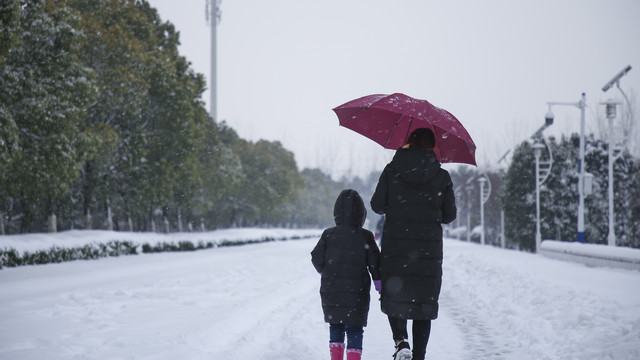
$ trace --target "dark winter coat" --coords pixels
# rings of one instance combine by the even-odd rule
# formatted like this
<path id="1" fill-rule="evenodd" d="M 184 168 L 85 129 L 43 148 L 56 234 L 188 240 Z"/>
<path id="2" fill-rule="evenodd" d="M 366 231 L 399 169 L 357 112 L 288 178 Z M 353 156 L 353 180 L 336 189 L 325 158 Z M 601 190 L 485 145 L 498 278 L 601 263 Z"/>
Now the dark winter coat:
<path id="1" fill-rule="evenodd" d="M 366 217 L 366 210 L 360 196 L 353 190 L 345 190 L 339 195 L 334 208 L 334 217 L 336 226 L 325 230 L 311 254 L 314 267 L 321 275 L 321 281 L 320 292 L 325 322 L 332 324 L 345 324 L 361 326 L 366 326 L 370 300 L 371 281 L 369 275 L 375 280 L 380 280 L 379 265 L 379 250 L 370 231 L 362 228 Z"/>
<path id="2" fill-rule="evenodd" d="M 381 306 L 383 312 L 393 318 L 416 319 L 436 319 L 438 312 L 438 301 L 441 287 L 442 269 L 442 224 L 450 223 L 456 216 L 456 209 L 452 183 L 449 173 L 440 167 L 433 150 L 418 148 L 404 148 L 398 150 L 393 159 L 383 170 L 371 202 L 372 209 L 379 214 L 386 214 L 381 243 L 381 267 L 382 283 Z"/>

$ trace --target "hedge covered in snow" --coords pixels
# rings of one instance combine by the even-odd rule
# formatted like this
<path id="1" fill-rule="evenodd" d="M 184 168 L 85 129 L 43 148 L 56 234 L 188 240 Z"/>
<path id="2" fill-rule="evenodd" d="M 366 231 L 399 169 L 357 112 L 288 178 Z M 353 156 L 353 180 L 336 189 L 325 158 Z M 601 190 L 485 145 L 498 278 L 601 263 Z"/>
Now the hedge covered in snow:
<path id="1" fill-rule="evenodd" d="M 322 231 L 317 229 L 294 229 L 244 228 L 242 229 L 228 229 L 197 233 L 173 233 L 167 234 L 103 231 L 99 230 L 75 230 L 56 233 L 47 233 L 0 236 L 0 268 L 5 267 L 54 263 L 77 260 L 86 260 L 102 258 L 110 256 L 133 255 L 172 251 L 192 251 L 217 247 L 240 245 L 282 240 L 289 240 L 319 237 Z"/>

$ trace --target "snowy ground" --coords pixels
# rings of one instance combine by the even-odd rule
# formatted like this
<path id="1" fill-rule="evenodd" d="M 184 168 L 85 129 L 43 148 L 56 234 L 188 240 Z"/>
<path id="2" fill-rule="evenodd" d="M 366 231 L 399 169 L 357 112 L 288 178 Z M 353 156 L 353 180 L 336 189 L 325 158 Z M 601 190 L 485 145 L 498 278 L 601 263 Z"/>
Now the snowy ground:
<path id="1" fill-rule="evenodd" d="M 0 270 L 0 359 L 198 359 L 317 360 L 328 359 L 328 326 L 323 323 L 318 292 L 319 278 L 311 265 L 309 253 L 317 240 L 309 239 L 210 249 L 193 252 L 148 254 Z M 433 325 L 427 358 L 445 360 L 507 359 L 511 360 L 640 359 L 640 271 L 592 268 L 529 254 L 448 240 L 445 244 L 445 270 L 440 317 Z M 364 359 L 390 359 L 393 351 L 390 331 L 384 316 L 380 313 L 376 295 L 372 294 L 372 306 L 369 325 L 365 330 Z"/>

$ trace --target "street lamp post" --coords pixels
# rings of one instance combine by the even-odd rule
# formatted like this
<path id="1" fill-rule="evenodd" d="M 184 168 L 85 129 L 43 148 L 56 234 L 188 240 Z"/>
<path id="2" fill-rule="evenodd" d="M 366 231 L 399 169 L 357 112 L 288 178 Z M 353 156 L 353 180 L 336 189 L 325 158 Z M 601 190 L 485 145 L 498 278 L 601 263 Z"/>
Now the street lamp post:
<path id="1" fill-rule="evenodd" d="M 485 191 L 485 184 L 487 180 L 486 180 L 484 176 L 480 176 L 478 180 L 480 187 L 480 210 L 481 232 L 481 245 L 485 245 L 485 234 L 484 213 Z"/>
<path id="2" fill-rule="evenodd" d="M 542 240 L 541 233 L 541 228 L 540 221 L 541 223 L 540 210 L 540 187 L 546 180 L 550 174 L 553 163 L 553 155 L 550 146 L 544 137 L 544 144 L 537 142 L 533 145 L 535 161 L 536 203 L 536 218 L 535 253 L 539 252 Z M 548 152 L 548 159 L 543 161 L 540 160 L 544 148 L 546 148 Z"/>
<path id="3" fill-rule="evenodd" d="M 456 216 L 456 228 L 455 226 L 456 231 L 455 231 L 457 239 L 461 240 L 462 233 L 459 230 L 461 226 L 462 216 Z M 454 190 L 455 198 L 460 200 L 461 196 L 461 192 L 463 188 L 463 185 L 458 185 Z"/>
<path id="4" fill-rule="evenodd" d="M 609 246 L 615 246 L 616 244 L 614 213 L 614 193 L 613 164 L 616 159 L 613 152 L 615 144 L 613 134 L 613 121 L 616 116 L 616 106 L 622 103 L 610 99 L 601 104 L 606 105 L 606 114 L 608 121 L 609 142 L 608 147 L 608 210 L 609 216 L 608 236 L 607 238 Z"/>
<path id="5" fill-rule="evenodd" d="M 501 248 L 505 248 L 506 246 L 506 242 L 504 228 L 504 210 L 501 210 L 500 214 L 501 216 L 501 231 L 500 235 L 501 243 Z"/>
<path id="6" fill-rule="evenodd" d="M 473 190 L 473 188 L 471 184 L 467 184 L 466 186 L 467 196 L 467 242 L 471 242 L 471 193 Z"/>
<path id="7" fill-rule="evenodd" d="M 534 151 L 535 163 L 535 176 L 536 198 L 536 223 L 535 246 L 535 252 L 538 253 L 540 248 L 541 243 L 540 216 L 540 185 L 539 166 L 542 150 L 545 146 L 539 143 L 535 143 L 533 146 Z"/>
<path id="8" fill-rule="evenodd" d="M 490 196 L 492 189 L 491 182 L 487 174 L 483 172 L 478 179 L 480 187 L 480 201 L 481 229 L 482 227 L 481 236 L 481 244 L 484 245 L 485 243 L 485 232 L 484 209 L 484 205 L 488 200 Z M 487 185 L 487 188 L 484 186 Z"/>
<path id="9" fill-rule="evenodd" d="M 608 189 L 609 211 L 609 223 L 608 236 L 607 238 L 609 246 L 615 246 L 616 241 L 614 223 L 614 203 L 613 199 L 614 195 L 613 186 L 613 164 L 617 158 L 623 153 L 621 152 L 614 157 L 613 150 L 614 145 L 613 138 L 613 121 L 616 116 L 616 106 L 622 103 L 611 100 L 609 100 L 601 104 L 606 105 L 606 113 L 608 120 L 609 143 L 608 150 Z M 631 70 L 631 66 L 628 65 L 611 79 L 602 89 L 603 92 L 607 92 L 614 84 L 616 86 L 623 96 L 627 104 L 630 117 L 633 119 L 632 109 L 628 98 L 620 86 L 620 79 L 624 76 Z M 624 135 L 623 144 L 626 143 L 626 139 L 629 135 L 630 131 Z"/>
<path id="10" fill-rule="evenodd" d="M 554 120 L 554 116 L 551 110 L 551 106 L 549 106 L 549 112 L 545 116 L 545 122 L 531 137 L 531 139 L 536 139 L 542 136 L 544 130 L 553 124 Z M 502 208 L 500 213 L 501 221 L 501 231 L 500 235 L 501 243 L 501 247 L 504 248 L 506 247 L 505 228 L 504 214 L 504 210 Z M 510 149 L 498 160 L 498 164 L 507 157 L 507 156 L 511 151 Z M 551 159 L 551 152 L 549 152 L 550 156 Z"/>
<path id="11" fill-rule="evenodd" d="M 584 189 L 584 183 L 585 171 L 584 166 L 585 144 L 585 120 L 586 98 L 585 93 L 582 93 L 581 100 L 575 103 L 565 102 L 548 102 L 549 107 L 549 111 L 546 117 L 548 119 L 553 118 L 553 114 L 551 112 L 551 106 L 556 105 L 577 106 L 581 111 L 580 136 L 579 146 L 578 179 L 578 193 L 579 197 L 577 227 L 577 242 L 584 243 L 584 198 L 585 194 Z"/>

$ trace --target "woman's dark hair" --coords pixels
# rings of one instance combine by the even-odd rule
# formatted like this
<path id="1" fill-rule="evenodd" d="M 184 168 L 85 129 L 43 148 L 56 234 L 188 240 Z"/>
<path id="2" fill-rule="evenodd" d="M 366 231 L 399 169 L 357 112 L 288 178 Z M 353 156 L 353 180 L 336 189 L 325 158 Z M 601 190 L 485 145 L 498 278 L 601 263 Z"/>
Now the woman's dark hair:
<path id="1" fill-rule="evenodd" d="M 426 128 L 418 128 L 413 131 L 408 138 L 407 142 L 411 147 L 415 147 L 431 149 L 435 148 L 435 138 L 434 134 L 430 129 Z"/>

